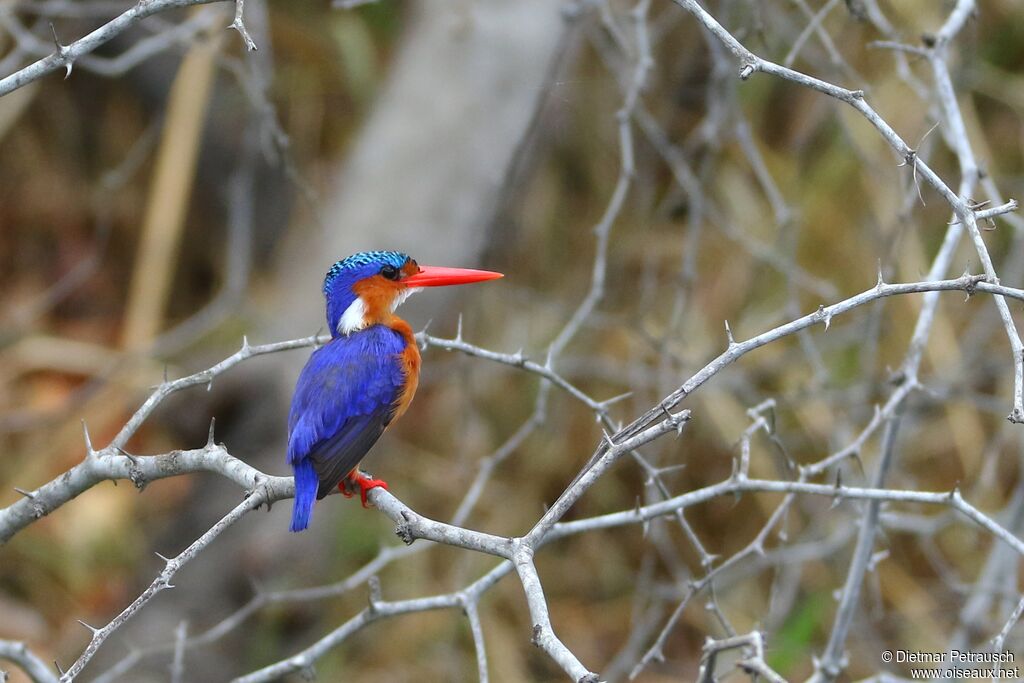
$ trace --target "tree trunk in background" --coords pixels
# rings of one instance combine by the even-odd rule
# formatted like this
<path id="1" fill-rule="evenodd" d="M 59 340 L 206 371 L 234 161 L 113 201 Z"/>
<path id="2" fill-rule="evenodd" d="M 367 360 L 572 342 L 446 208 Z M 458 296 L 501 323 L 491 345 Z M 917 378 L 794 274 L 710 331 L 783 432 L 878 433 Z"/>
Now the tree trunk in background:
<path id="1" fill-rule="evenodd" d="M 278 269 L 285 287 L 273 338 L 305 334 L 323 324 L 322 300 L 319 295 L 323 275 L 332 262 L 355 251 L 384 248 L 406 251 L 422 262 L 468 266 L 477 264 L 488 241 L 488 226 L 509 169 L 546 92 L 550 74 L 561 49 L 566 25 L 560 14 L 561 3 L 544 0 L 435 0 L 417 3 L 389 77 L 325 204 L 324 227 L 296 235 L 297 242 L 288 247 Z M 417 302 L 415 320 L 424 321 L 439 308 L 440 296 Z"/>

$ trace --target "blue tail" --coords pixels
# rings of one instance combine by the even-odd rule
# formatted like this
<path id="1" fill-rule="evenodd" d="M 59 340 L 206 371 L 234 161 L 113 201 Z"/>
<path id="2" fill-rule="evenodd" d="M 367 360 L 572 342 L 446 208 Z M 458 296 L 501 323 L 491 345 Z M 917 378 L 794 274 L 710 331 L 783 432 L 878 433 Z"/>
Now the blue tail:
<path id="1" fill-rule="evenodd" d="M 293 465 L 295 473 L 296 493 L 294 501 L 292 521 L 289 529 L 293 532 L 298 532 L 307 528 L 310 520 L 319 484 L 318 476 L 311 461 L 304 458 Z"/>

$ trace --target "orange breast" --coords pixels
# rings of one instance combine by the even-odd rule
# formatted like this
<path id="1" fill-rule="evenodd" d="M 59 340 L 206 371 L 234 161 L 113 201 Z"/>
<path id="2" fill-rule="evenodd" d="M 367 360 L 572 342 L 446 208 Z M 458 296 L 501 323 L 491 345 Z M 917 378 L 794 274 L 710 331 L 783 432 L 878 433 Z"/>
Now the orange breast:
<path id="1" fill-rule="evenodd" d="M 406 347 L 399 357 L 406 379 L 404 389 L 396 400 L 393 420 L 397 419 L 403 415 L 412 401 L 418 386 L 421 360 L 420 353 L 410 326 L 403 320 L 394 316 L 388 326 L 403 335 L 406 340 Z"/>

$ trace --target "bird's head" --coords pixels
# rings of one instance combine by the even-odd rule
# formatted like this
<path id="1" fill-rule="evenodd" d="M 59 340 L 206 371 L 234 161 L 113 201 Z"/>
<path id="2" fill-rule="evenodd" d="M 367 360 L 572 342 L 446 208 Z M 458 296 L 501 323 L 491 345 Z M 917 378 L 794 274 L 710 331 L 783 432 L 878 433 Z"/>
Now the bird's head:
<path id="1" fill-rule="evenodd" d="M 502 274 L 488 271 L 428 266 L 421 266 L 407 254 L 391 251 L 370 251 L 357 253 L 335 263 L 326 274 L 323 289 L 327 304 L 326 308 L 327 320 L 332 336 L 343 336 L 371 325 L 388 322 L 396 308 L 409 296 L 424 287 L 463 284 L 501 278 Z"/>

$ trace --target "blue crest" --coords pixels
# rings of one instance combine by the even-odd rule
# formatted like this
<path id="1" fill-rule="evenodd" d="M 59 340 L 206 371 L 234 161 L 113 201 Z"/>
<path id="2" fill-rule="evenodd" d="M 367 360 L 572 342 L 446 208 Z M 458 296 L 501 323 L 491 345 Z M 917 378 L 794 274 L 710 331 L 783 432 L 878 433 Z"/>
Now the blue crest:
<path id="1" fill-rule="evenodd" d="M 334 263 L 328 271 L 324 280 L 323 291 L 327 295 L 334 280 L 343 273 L 355 271 L 361 271 L 369 266 L 374 266 L 378 269 L 383 266 L 388 264 L 400 269 L 409 258 L 406 254 L 394 251 L 377 250 L 371 251 L 359 252 Z"/>

